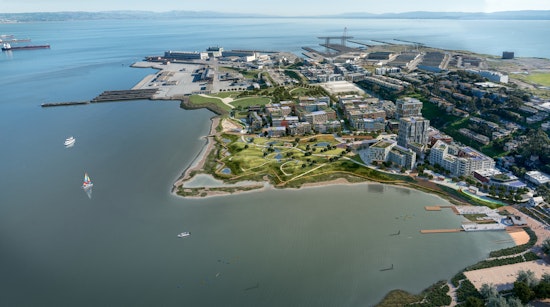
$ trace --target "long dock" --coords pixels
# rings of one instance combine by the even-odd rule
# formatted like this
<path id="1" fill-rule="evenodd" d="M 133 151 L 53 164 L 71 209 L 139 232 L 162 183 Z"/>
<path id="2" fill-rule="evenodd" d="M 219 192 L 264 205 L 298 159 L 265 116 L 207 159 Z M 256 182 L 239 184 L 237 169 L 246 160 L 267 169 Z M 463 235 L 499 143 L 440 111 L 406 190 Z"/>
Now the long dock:
<path id="1" fill-rule="evenodd" d="M 460 214 L 459 213 L 455 206 L 445 205 L 441 206 L 426 206 L 424 207 L 426 211 L 441 211 L 442 208 L 449 208 L 453 210 L 456 214 Z"/>
<path id="2" fill-rule="evenodd" d="M 101 94 L 95 98 L 90 101 L 93 103 L 102 102 L 117 101 L 130 100 L 151 99 L 158 89 L 154 88 L 155 89 L 146 89 L 126 90 L 110 91 L 106 91 Z"/>
<path id="3" fill-rule="evenodd" d="M 83 105 L 92 103 L 109 102 L 119 101 L 136 100 L 152 99 L 154 94 L 159 90 L 155 88 L 153 89 L 139 89 L 129 90 L 107 91 L 104 92 L 90 101 L 59 102 L 43 103 L 40 105 L 43 107 L 66 106 L 77 105 Z"/>
<path id="4" fill-rule="evenodd" d="M 40 105 L 43 107 L 48 107 L 61 106 L 80 105 L 88 104 L 91 102 L 89 101 L 76 101 L 74 102 L 61 102 L 43 103 Z"/>
<path id="5" fill-rule="evenodd" d="M 362 42 L 354 40 L 348 40 L 348 42 L 356 44 L 361 45 L 368 47 L 374 47 L 374 45 L 365 43 L 366 42 Z"/>
<path id="6" fill-rule="evenodd" d="M 462 229 L 431 229 L 429 230 L 420 230 L 420 233 L 424 234 L 439 233 L 452 233 L 465 231 Z"/>
<path id="7" fill-rule="evenodd" d="M 423 46 L 426 45 L 420 42 L 410 41 L 401 39 L 397 39 L 395 38 L 392 40 L 403 42 L 412 44 L 420 46 Z"/>

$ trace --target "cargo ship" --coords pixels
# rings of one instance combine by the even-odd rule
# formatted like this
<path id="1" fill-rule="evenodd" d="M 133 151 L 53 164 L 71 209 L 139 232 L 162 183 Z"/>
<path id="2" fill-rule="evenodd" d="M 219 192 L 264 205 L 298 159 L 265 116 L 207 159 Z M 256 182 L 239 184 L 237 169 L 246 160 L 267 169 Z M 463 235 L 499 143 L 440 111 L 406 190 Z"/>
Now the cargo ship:
<path id="1" fill-rule="evenodd" d="M 3 50 L 1 51 L 20 50 L 40 49 L 49 49 L 50 47 L 50 45 L 37 45 L 17 46 L 12 46 L 8 43 L 4 43 L 1 49 Z"/>

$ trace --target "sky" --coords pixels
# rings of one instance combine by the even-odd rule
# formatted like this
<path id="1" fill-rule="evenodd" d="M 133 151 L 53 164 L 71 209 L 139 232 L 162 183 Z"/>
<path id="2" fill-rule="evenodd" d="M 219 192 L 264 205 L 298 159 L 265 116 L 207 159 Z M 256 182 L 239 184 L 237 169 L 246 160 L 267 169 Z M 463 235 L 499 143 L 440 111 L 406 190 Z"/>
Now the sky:
<path id="1" fill-rule="evenodd" d="M 456 1 L 440 0 L 307 0 L 300 1 L 292 0 L 278 0 L 274 1 L 264 0 L 137 0 L 90 0 L 86 1 L 72 0 L 0 0 L 0 13 L 45 12 L 72 11 L 87 11 L 134 10 L 164 12 L 176 10 L 187 11 L 211 11 L 229 13 L 256 13 L 269 15 L 290 16 L 305 16 L 359 12 L 370 13 L 393 13 L 417 11 L 457 12 L 491 12 L 521 10 L 550 10 L 550 0 L 460 0 Z"/>

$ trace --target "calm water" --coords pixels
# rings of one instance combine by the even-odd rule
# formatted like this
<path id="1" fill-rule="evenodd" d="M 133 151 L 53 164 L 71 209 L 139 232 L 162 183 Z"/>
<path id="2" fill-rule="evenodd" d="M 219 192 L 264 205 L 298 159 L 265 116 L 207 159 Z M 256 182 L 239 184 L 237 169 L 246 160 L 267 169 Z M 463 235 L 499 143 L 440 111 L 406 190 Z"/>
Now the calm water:
<path id="1" fill-rule="evenodd" d="M 276 49 L 300 53 L 300 47 L 318 45 L 317 35 L 340 35 L 345 27 L 357 40 L 402 38 L 448 49 L 467 49 L 495 55 L 510 49 L 520 56 L 550 57 L 548 45 L 541 37 L 548 37 L 550 25 L 548 21 L 438 21 L 406 20 L 191 19 L 166 21 L 96 21 L 0 25 L 0 33 L 32 38 L 35 43 L 51 43 L 52 49 L 0 53 L 0 274 L 0 306 L 354 306 L 375 305 L 391 288 L 418 292 L 438 280 L 449 278 L 462 268 L 485 257 L 490 250 L 510 246 L 496 242 L 510 238 L 502 232 L 420 235 L 419 229 L 459 227 L 460 218 L 447 211 L 425 212 L 423 206 L 446 203 L 440 198 L 414 191 L 379 185 L 336 186 L 301 190 L 267 191 L 234 196 L 194 200 L 178 198 L 170 194 L 171 184 L 202 148 L 212 114 L 206 110 L 184 111 L 174 102 L 141 101 L 43 109 L 39 106 L 42 102 L 88 100 L 105 90 L 128 89 L 152 70 L 129 68 L 130 64 L 148 55 L 162 54 L 167 49 L 200 50 L 215 44 L 225 48 Z M 92 199 L 88 198 L 79 186 L 86 170 L 94 182 Z M 72 134 L 77 140 L 74 148 L 64 149 L 63 140 Z M 178 240 L 176 233 L 190 230 L 193 236 Z M 379 271 L 394 264 L 394 271 Z"/>

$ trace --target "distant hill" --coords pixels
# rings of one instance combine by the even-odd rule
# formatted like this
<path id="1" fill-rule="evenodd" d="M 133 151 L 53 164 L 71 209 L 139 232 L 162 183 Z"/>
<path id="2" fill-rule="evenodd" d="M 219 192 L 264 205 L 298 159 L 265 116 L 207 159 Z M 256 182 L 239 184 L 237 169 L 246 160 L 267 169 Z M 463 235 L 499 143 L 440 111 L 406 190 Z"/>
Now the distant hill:
<path id="1" fill-rule="evenodd" d="M 528 10 L 524 11 L 512 11 L 488 13 L 474 13 L 452 12 L 429 12 L 423 11 L 399 13 L 372 14 L 370 13 L 348 13 L 336 15 L 332 15 L 329 17 L 352 18 L 370 18 L 393 19 L 464 19 L 477 20 L 481 19 L 506 20 L 550 20 L 550 10 L 546 10 L 542 11 L 538 10 Z"/>
<path id="2" fill-rule="evenodd" d="M 52 21 L 85 20 L 122 19 L 168 19 L 191 18 L 357 18 L 380 19 L 454 19 L 477 20 L 482 19 L 505 20 L 550 20 L 550 10 L 538 11 L 513 11 L 489 13 L 434 12 L 425 12 L 421 11 L 415 12 L 377 14 L 356 12 L 333 15 L 281 17 L 272 15 L 223 13 L 206 11 L 180 11 L 160 12 L 138 11 L 115 11 L 93 12 L 48 12 L 26 13 L 0 13 L 0 22 L 39 22 Z"/>

